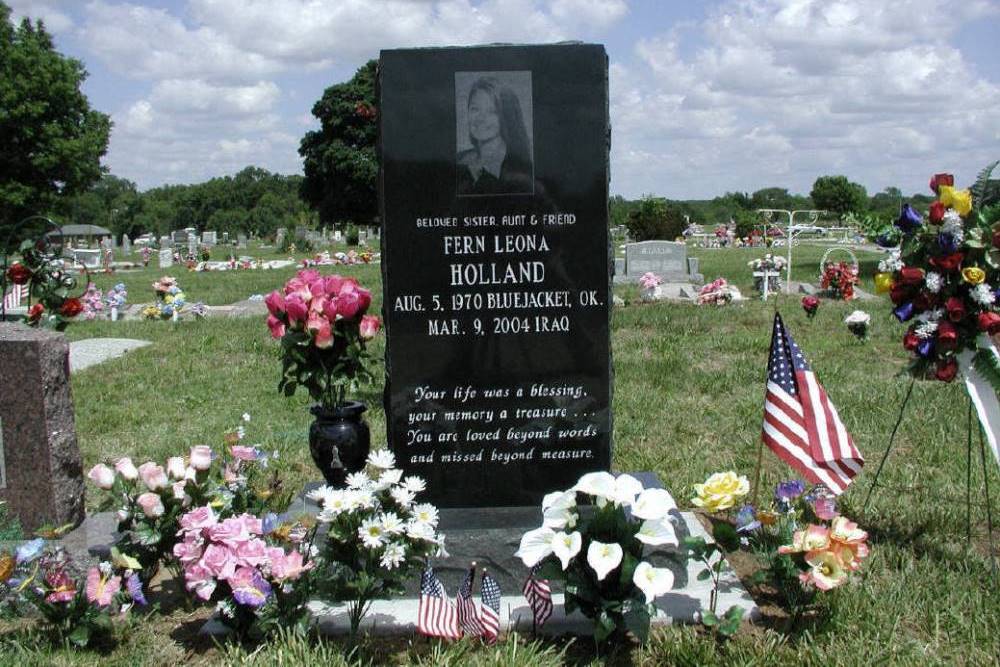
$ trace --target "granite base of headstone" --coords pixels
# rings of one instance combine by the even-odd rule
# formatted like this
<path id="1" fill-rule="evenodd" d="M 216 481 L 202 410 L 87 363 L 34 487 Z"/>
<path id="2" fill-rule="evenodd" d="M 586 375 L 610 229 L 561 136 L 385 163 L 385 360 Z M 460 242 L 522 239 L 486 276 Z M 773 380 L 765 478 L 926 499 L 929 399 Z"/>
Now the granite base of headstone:
<path id="1" fill-rule="evenodd" d="M 439 530 L 445 534 L 448 557 L 433 559 L 434 572 L 451 596 L 455 595 L 472 561 L 487 569 L 502 589 L 500 631 L 532 631 L 532 612 L 520 590 L 529 571 L 515 555 L 524 533 L 541 525 L 541 507 L 509 507 L 505 508 L 445 508 L 439 510 Z M 709 607 L 712 585 L 697 578 L 703 564 L 692 560 L 683 567 L 670 558 L 676 548 L 647 548 L 644 558 L 658 567 L 668 567 L 674 572 L 675 584 L 670 592 L 656 599 L 657 615 L 652 621 L 654 625 L 699 622 L 701 610 Z M 375 601 L 362 624 L 362 631 L 378 636 L 417 635 L 416 622 L 419 603 L 419 575 L 408 584 L 404 597 Z M 553 582 L 553 615 L 539 631 L 547 635 L 575 634 L 590 635 L 593 627 L 591 621 L 578 612 L 566 615 L 563 605 L 564 596 L 557 582 Z M 317 628 L 324 635 L 346 635 L 350 629 L 347 604 L 314 600 L 308 604 Z M 747 619 L 759 618 L 759 609 L 732 569 L 726 566 L 721 577 L 718 608 L 724 610 L 736 605 L 742 608 Z M 712 538 L 692 512 L 671 512 L 679 543 L 689 536 L 700 537 L 711 543 Z M 285 515 L 289 517 L 318 512 L 318 506 L 305 499 L 305 493 L 319 485 L 318 481 L 308 487 Z M 655 473 L 632 473 L 647 488 L 663 488 Z M 227 628 L 217 621 L 210 621 L 201 631 L 207 634 L 225 634 Z"/>
<path id="2" fill-rule="evenodd" d="M 5 501 L 10 512 L 19 519 L 27 533 L 45 524 L 61 525 L 80 522 L 84 515 L 84 488 L 82 463 L 75 432 L 74 412 L 69 379 L 69 345 L 63 334 L 14 323 L 0 323 L 0 375 L 3 385 L 0 395 L 0 500 Z"/>

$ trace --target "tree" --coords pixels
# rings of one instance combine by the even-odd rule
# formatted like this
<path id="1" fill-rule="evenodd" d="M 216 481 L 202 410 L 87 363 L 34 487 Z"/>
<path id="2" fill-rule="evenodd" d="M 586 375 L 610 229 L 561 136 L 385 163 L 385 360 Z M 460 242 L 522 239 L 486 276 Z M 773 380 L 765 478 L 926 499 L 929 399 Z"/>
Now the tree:
<path id="1" fill-rule="evenodd" d="M 630 237 L 636 241 L 642 241 L 654 239 L 661 239 L 672 240 L 682 235 L 685 226 L 684 211 L 674 203 L 651 195 L 647 195 L 642 198 L 637 207 L 628 214 L 626 225 Z"/>
<path id="2" fill-rule="evenodd" d="M 835 176 L 822 176 L 816 179 L 810 194 L 813 204 L 819 209 L 825 210 L 842 216 L 848 213 L 861 213 L 866 209 L 868 202 L 866 189 L 862 185 L 848 181 L 846 176 L 839 175 Z"/>
<path id="3" fill-rule="evenodd" d="M 41 20 L 34 24 L 26 17 L 16 29 L 10 22 L 11 9 L 0 1 L 0 226 L 9 226 L 30 215 L 49 213 L 60 198 L 82 191 L 101 177 L 100 159 L 107 151 L 111 122 L 108 115 L 92 110 L 80 87 L 88 74 L 81 62 L 58 53 Z"/>
<path id="4" fill-rule="evenodd" d="M 371 60 L 357 71 L 351 81 L 334 85 L 326 89 L 321 99 L 313 106 L 312 113 L 322 123 L 319 130 L 307 132 L 300 144 L 299 153 L 304 159 L 304 178 L 301 189 L 302 198 L 318 211 L 321 223 L 328 224 L 345 219 L 369 225 L 377 214 L 377 178 L 379 166 L 376 148 L 377 116 L 375 95 L 376 61 Z"/>

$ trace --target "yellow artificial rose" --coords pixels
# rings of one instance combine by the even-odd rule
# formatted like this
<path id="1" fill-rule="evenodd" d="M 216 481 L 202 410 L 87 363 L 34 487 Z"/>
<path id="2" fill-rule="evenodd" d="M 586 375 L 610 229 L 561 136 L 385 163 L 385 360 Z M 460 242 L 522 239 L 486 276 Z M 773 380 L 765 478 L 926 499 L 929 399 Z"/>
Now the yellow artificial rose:
<path id="1" fill-rule="evenodd" d="M 967 267 L 962 269 L 962 276 L 964 281 L 972 285 L 979 285 L 985 281 L 986 275 L 984 271 L 977 267 Z"/>
<path id="2" fill-rule="evenodd" d="M 698 497 L 692 499 L 692 503 L 698 507 L 702 507 L 713 513 L 733 507 L 739 499 L 745 497 L 749 492 L 750 486 L 746 476 L 739 476 L 734 472 L 728 471 L 721 473 L 716 473 L 710 476 L 704 484 L 697 484 L 693 486 Z"/>
<path id="3" fill-rule="evenodd" d="M 940 186 L 939 191 L 939 196 L 941 203 L 948 207 L 952 208 L 961 216 L 967 216 L 971 210 L 972 206 L 971 192 L 967 189 L 963 190 L 957 190 L 953 187 L 949 186 Z"/>
<path id="4" fill-rule="evenodd" d="M 888 293 L 891 289 L 893 285 L 892 273 L 880 272 L 875 274 L 874 279 L 876 291 L 877 294 Z"/>

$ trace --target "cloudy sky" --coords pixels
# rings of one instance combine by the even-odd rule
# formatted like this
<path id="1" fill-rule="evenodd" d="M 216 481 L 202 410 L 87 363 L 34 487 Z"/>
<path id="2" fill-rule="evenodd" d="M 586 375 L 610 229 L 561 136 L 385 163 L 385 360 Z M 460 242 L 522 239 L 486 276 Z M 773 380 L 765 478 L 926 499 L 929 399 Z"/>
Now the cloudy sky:
<path id="1" fill-rule="evenodd" d="M 328 85 L 346 80 L 381 48 L 502 42 L 543 43 L 572 39 L 606 44 L 611 64 L 612 192 L 630 197 L 651 192 L 673 198 L 707 198 L 729 191 L 781 186 L 806 194 L 818 175 L 842 173 L 874 193 L 894 184 L 908 193 L 924 190 L 930 172 L 953 171 L 961 184 L 970 182 L 979 168 L 1000 155 L 1000 0 L 838 0 L 237 0 L 7 0 L 16 15 L 44 18 L 60 50 L 84 61 L 91 75 L 84 88 L 94 107 L 112 115 L 115 124 L 106 163 L 112 173 L 136 181 L 142 189 L 166 183 L 196 182 L 253 164 L 281 173 L 301 173 L 297 147 L 304 132 L 316 126 L 309 110 Z"/>

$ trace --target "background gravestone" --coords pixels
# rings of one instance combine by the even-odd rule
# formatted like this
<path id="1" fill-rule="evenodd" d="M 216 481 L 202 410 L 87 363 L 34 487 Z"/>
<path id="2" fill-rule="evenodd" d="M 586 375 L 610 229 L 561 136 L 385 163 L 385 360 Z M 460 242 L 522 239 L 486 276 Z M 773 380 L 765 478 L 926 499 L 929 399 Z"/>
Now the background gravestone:
<path id="1" fill-rule="evenodd" d="M 584 472 L 609 469 L 611 457 L 610 265 L 608 251 L 608 144 L 607 57 L 602 45 L 570 44 L 382 51 L 380 65 L 380 132 L 381 142 L 380 209 L 388 376 L 385 394 L 388 440 L 403 468 L 427 478 L 429 500 L 445 507 L 536 505 L 546 492 L 570 487 Z M 520 114 L 527 139 L 511 144 L 510 155 L 524 158 L 504 164 L 499 177 L 473 176 L 467 165 L 471 143 L 470 94 L 480 80 L 495 80 L 512 119 Z"/>
<path id="2" fill-rule="evenodd" d="M 647 272 L 655 273 L 667 282 L 703 282 L 703 277 L 698 274 L 698 264 L 696 258 L 687 258 L 687 244 L 660 240 L 652 240 L 625 245 L 626 278 L 635 281 Z"/>
<path id="3" fill-rule="evenodd" d="M 173 266 L 173 251 L 169 247 L 159 250 L 158 257 L 159 268 L 169 268 Z"/>
<path id="4" fill-rule="evenodd" d="M 0 497 L 20 520 L 27 533 L 46 523 L 57 525 L 81 522 L 84 516 L 84 489 L 82 464 L 75 433 L 74 414 L 69 381 L 69 346 L 64 336 L 55 332 L 12 323 L 0 323 L 0 378 L 4 379 L 0 397 Z"/>
<path id="5" fill-rule="evenodd" d="M 132 254 L 132 242 L 127 234 L 123 234 L 121 247 L 124 255 L 129 256 Z"/>

